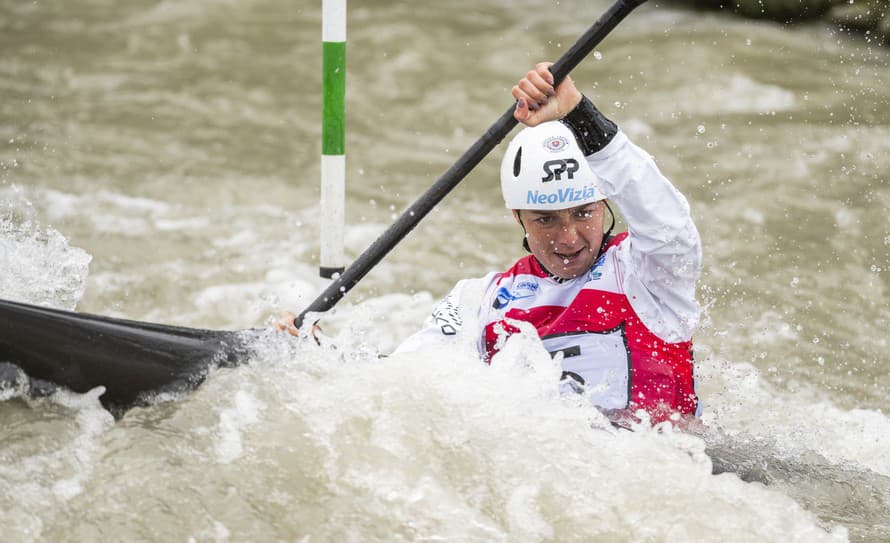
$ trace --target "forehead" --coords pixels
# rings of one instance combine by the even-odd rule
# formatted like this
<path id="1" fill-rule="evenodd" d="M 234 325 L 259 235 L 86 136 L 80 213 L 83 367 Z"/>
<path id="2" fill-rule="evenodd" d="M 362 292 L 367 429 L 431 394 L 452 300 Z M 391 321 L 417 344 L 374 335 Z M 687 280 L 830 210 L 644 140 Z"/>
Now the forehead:
<path id="1" fill-rule="evenodd" d="M 554 215 L 571 214 L 583 211 L 588 211 L 595 210 L 601 207 L 602 201 L 597 201 L 574 207 L 561 210 L 522 210 L 523 214 L 531 214 L 539 216 L 547 216 Z"/>

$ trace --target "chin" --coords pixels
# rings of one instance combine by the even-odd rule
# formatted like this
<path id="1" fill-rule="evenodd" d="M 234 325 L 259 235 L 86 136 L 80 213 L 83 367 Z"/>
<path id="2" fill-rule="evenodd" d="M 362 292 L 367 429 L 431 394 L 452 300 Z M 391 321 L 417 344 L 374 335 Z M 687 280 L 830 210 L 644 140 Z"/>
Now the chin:
<path id="1" fill-rule="evenodd" d="M 557 277 L 564 280 L 573 279 L 578 277 L 582 275 L 587 270 L 585 269 L 583 270 L 572 271 L 566 270 L 560 270 L 552 273 Z"/>

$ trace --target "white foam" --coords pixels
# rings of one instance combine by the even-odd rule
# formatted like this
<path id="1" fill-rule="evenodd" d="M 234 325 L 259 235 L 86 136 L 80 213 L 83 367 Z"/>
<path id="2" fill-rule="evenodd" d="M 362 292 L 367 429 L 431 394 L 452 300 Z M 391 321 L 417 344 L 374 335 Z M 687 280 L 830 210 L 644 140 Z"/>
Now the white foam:
<path id="1" fill-rule="evenodd" d="M 376 297 L 354 304 L 343 302 L 339 305 L 336 312 L 326 314 L 321 324 L 324 331 L 334 336 L 330 339 L 335 343 L 354 345 L 357 351 L 362 352 L 372 347 L 379 353 L 391 353 L 401 342 L 419 329 L 425 318 L 429 316 L 435 304 L 433 297 L 429 292 L 421 292 L 413 295 L 394 293 Z M 398 319 L 386 318 L 393 315 L 398 315 Z"/>
<path id="2" fill-rule="evenodd" d="M 158 495 L 183 507 L 207 507 L 211 514 L 237 505 L 256 509 L 263 519 L 286 507 L 289 526 L 300 526 L 302 537 L 321 540 L 367 539 L 369 526 L 391 534 L 410 526 L 413 539 L 435 539 L 446 534 L 454 540 L 514 541 L 611 539 L 616 533 L 631 541 L 677 537 L 682 540 L 732 540 L 741 534 L 753 541 L 844 541 L 847 532 L 839 527 L 828 533 L 814 516 L 784 494 L 728 474 L 713 476 L 703 440 L 663 427 L 653 429 L 641 425 L 632 432 L 614 430 L 586 401 L 560 395 L 556 381 L 560 368 L 532 337 L 513 336 L 491 366 L 460 350 L 431 346 L 415 352 L 378 359 L 368 337 L 323 345 L 271 331 L 257 336 L 257 355 L 250 364 L 216 372 L 202 387 L 169 408 L 137 411 L 115 438 L 137 446 L 116 449 L 115 460 L 107 466 L 96 460 L 107 449 L 99 440 L 110 421 L 107 413 L 96 418 L 97 391 L 78 400 L 62 395 L 61 400 L 83 412 L 75 436 L 61 445 L 61 456 L 33 455 L 0 469 L 0 474 L 21 473 L 8 479 L 16 493 L 35 492 L 29 499 L 73 502 L 91 486 L 92 479 L 117 482 L 115 496 L 90 496 L 90 510 L 108 511 L 112 504 Z M 194 537 L 236 539 L 244 535 L 243 529 L 212 523 Z M 219 463 L 209 492 L 194 493 L 194 482 L 206 480 L 208 461 Z M 43 471 L 53 474 L 48 486 L 27 490 L 30 478 Z M 763 389 L 756 375 L 743 375 L 739 398 L 749 389 Z M 723 402 L 738 399 L 715 396 L 722 420 L 733 421 Z M 218 486 L 237 485 L 238 492 L 217 494 Z M 131 476 L 116 472 L 123 462 L 135 469 Z M 162 476 L 155 467 L 161 450 L 165 459 Z M 874 430 L 888 432 L 879 420 Z"/>
<path id="3" fill-rule="evenodd" d="M 266 367 L 275 386 L 269 393 L 289 409 L 295 428 L 304 428 L 293 439 L 279 432 L 279 448 L 300 447 L 306 458 L 317 458 L 332 500 L 352 504 L 349 521 L 334 507 L 328 520 L 312 530 L 319 538 L 336 532 L 333 526 L 355 524 L 355 516 L 393 527 L 409 521 L 424 533 L 448 533 L 461 540 L 477 538 L 495 541 L 589 538 L 611 533 L 624 533 L 632 540 L 642 540 L 669 532 L 691 540 L 731 538 L 745 532 L 754 540 L 785 540 L 840 541 L 846 536 L 842 528 L 827 534 L 813 516 L 788 497 L 729 475 L 713 476 L 703 442 L 694 436 L 639 427 L 634 433 L 612 430 L 598 411 L 574 399 L 559 396 L 553 377 L 558 368 L 548 356 L 513 338 L 507 342 L 508 353 L 489 366 L 448 349 L 431 348 L 378 361 L 344 362 L 341 344 L 335 349 L 304 346 L 308 351 L 288 361 L 289 373 Z M 654 510 L 645 503 L 659 503 Z"/>
<path id="4" fill-rule="evenodd" d="M 222 320 L 239 326 L 244 326 L 256 324 L 275 316 L 283 310 L 299 311 L 307 306 L 321 289 L 323 281 L 320 277 L 315 280 L 307 279 L 318 275 L 301 268 L 287 270 L 281 269 L 273 269 L 268 271 L 263 281 L 255 282 L 222 284 L 209 286 L 197 292 L 194 296 L 194 305 L 199 314 L 212 318 L 204 320 Z M 198 315 L 191 320 L 201 320 Z"/>
<path id="5" fill-rule="evenodd" d="M 99 405 L 98 398 L 105 389 L 97 388 L 86 394 L 74 394 L 62 391 L 55 393 L 49 400 L 72 409 L 71 415 L 55 421 L 48 417 L 44 428 L 48 433 L 41 442 L 40 448 L 24 458 L 13 455 L 0 464 L 0 495 L 8 496 L 15 501 L 0 509 L 0 524 L 11 533 L 27 536 L 27 540 L 40 541 L 46 525 L 54 526 L 53 516 L 65 510 L 63 505 L 74 501 L 85 492 L 101 462 L 102 439 L 105 433 L 113 424 L 112 416 Z M 21 447 L 21 441 L 10 442 L 9 447 Z M 46 514 L 36 514 L 42 510 Z"/>
<path id="6" fill-rule="evenodd" d="M 95 199 L 102 202 L 111 204 L 120 209 L 129 211 L 147 213 L 158 213 L 167 212 L 171 209 L 171 205 L 165 202 L 149 198 L 129 196 L 125 194 L 107 191 L 100 191 L 94 195 L 89 195 L 89 199 Z"/>
<path id="7" fill-rule="evenodd" d="M 344 232 L 344 245 L 347 250 L 354 253 L 359 253 L 363 251 L 386 230 L 387 225 L 376 223 L 367 223 L 347 227 Z"/>
<path id="8" fill-rule="evenodd" d="M 725 112 L 744 113 L 768 113 L 789 110 L 795 107 L 796 100 L 793 92 L 779 86 L 760 82 L 746 75 L 738 73 L 730 77 L 710 78 L 698 78 L 690 80 L 689 85 L 678 89 L 681 95 L 677 102 L 683 104 L 683 109 L 693 113 L 708 114 Z"/>
<path id="9" fill-rule="evenodd" d="M 764 224 L 765 220 L 765 216 L 763 212 L 759 210 L 749 207 L 742 210 L 742 218 L 747 221 L 751 223 L 759 226 Z"/>
<path id="10" fill-rule="evenodd" d="M 845 410 L 836 406 L 821 392 L 809 386 L 797 385 L 792 392 L 778 389 L 769 383 L 754 366 L 746 363 L 707 360 L 699 363 L 699 377 L 709 383 L 703 394 L 707 405 L 707 421 L 731 434 L 742 433 L 767 438 L 790 455 L 815 452 L 836 463 L 856 465 L 890 477 L 890 458 L 886 453 L 890 448 L 890 419 L 883 412 L 864 409 Z"/>
<path id="11" fill-rule="evenodd" d="M 158 230 L 167 231 L 176 231 L 194 229 L 196 230 L 209 227 L 210 225 L 210 220 L 206 217 L 185 217 L 187 218 L 169 219 L 161 219 L 159 218 L 154 220 L 154 225 Z"/>
<path id="12" fill-rule="evenodd" d="M 258 421 L 259 412 L 264 408 L 264 404 L 255 397 L 243 391 L 236 391 L 234 398 L 234 405 L 221 411 L 219 419 L 219 435 L 216 450 L 216 454 L 219 462 L 225 464 L 234 461 L 243 454 L 243 431 Z"/>
<path id="13" fill-rule="evenodd" d="M 639 118 L 631 117 L 621 123 L 621 130 L 625 132 L 632 140 L 641 142 L 647 140 L 655 135 L 655 131 L 652 125 Z"/>
<path id="14" fill-rule="evenodd" d="M 48 219 L 55 221 L 70 217 L 75 216 L 83 212 L 83 200 L 80 196 L 65 192 L 45 188 L 42 192 L 43 199 L 45 200 L 44 211 Z"/>

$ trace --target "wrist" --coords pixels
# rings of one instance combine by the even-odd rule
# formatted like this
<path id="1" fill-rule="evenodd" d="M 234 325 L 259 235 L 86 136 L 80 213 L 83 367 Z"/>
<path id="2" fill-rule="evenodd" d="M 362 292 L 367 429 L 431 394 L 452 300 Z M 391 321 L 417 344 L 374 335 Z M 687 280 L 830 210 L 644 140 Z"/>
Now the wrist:
<path id="1" fill-rule="evenodd" d="M 617 125 L 602 114 L 586 96 L 581 96 L 576 106 L 559 121 L 565 124 L 573 132 L 584 155 L 588 156 L 604 148 L 614 138 L 618 130 Z"/>
<path id="2" fill-rule="evenodd" d="M 560 119 L 563 118 L 577 108 L 584 98 L 584 95 L 576 89 L 573 89 L 574 92 L 564 97 L 560 97 Z"/>

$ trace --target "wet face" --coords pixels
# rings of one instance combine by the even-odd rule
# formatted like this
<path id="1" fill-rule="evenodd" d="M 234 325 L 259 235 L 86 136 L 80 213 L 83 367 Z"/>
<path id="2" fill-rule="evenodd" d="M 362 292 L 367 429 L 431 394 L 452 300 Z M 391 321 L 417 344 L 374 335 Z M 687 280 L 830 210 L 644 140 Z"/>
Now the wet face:
<path id="1" fill-rule="evenodd" d="M 603 201 L 599 201 L 577 207 L 558 211 L 514 210 L 514 217 L 524 225 L 529 246 L 533 254 L 551 274 L 563 279 L 569 279 L 580 276 L 588 271 L 596 259 L 603 238 L 604 212 L 605 207 Z"/>

